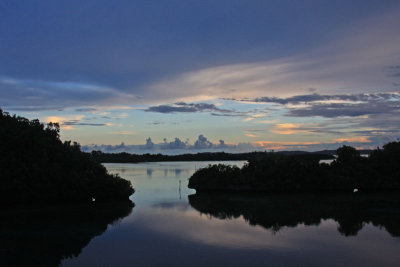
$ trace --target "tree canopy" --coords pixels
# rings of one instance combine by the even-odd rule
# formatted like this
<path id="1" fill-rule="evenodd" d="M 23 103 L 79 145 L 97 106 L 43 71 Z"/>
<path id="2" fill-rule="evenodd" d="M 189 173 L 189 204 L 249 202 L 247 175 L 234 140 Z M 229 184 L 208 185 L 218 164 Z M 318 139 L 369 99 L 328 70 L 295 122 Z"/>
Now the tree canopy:
<path id="1" fill-rule="evenodd" d="M 337 158 L 330 164 L 320 164 L 317 158 L 304 155 L 293 155 L 267 154 L 263 157 L 251 159 L 240 169 L 230 166 L 209 166 L 194 173 L 189 180 L 189 187 L 199 190 L 246 191 L 291 192 L 351 192 L 355 189 L 363 191 L 400 191 L 400 142 L 393 142 L 383 145 L 383 149 L 377 149 L 372 152 L 369 157 L 361 157 L 360 153 L 354 147 L 346 146 L 337 149 Z"/>
<path id="2" fill-rule="evenodd" d="M 0 202 L 6 203 L 47 202 L 81 201 L 92 201 L 92 197 L 97 201 L 113 199 L 127 199 L 134 191 L 130 182 L 116 175 L 108 174 L 104 166 L 92 160 L 87 154 L 82 152 L 78 143 L 69 141 L 62 142 L 59 135 L 60 127 L 58 123 L 51 123 L 44 125 L 37 120 L 31 120 L 4 112 L 0 108 Z"/>

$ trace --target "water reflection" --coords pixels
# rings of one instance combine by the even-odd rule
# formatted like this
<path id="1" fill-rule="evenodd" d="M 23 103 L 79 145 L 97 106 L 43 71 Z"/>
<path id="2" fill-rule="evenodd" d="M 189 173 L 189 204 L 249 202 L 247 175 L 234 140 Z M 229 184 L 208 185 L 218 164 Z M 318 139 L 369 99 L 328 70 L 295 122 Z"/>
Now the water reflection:
<path id="1" fill-rule="evenodd" d="M 63 260 L 68 258 L 77 257 L 85 246 L 96 236 L 100 235 L 107 230 L 108 226 L 127 216 L 131 213 L 133 206 L 131 201 L 124 202 L 102 203 L 94 203 L 90 205 L 85 204 L 65 205 L 42 207 L 16 208 L 11 210 L 2 210 L 0 214 L 0 266 L 59 266 Z"/>
<path id="2" fill-rule="evenodd" d="M 197 169 L 214 162 L 158 162 L 134 164 L 104 164 L 111 173 L 120 173 L 124 170 L 123 177 L 132 181 L 137 191 L 131 198 L 137 204 L 132 214 L 124 218 L 116 227 L 112 227 L 99 237 L 94 238 L 78 257 L 62 261 L 63 266 L 250 266 L 400 266 L 400 239 L 397 231 L 399 222 L 399 203 L 394 196 L 374 201 L 360 199 L 356 206 L 351 198 L 357 199 L 363 195 L 351 195 L 341 198 L 285 196 L 245 196 L 236 194 L 220 195 L 193 195 L 195 191 L 187 188 L 187 178 Z M 152 169 L 152 177 L 148 176 L 147 169 Z M 240 166 L 244 162 L 234 162 Z"/>
<path id="3" fill-rule="evenodd" d="M 324 195 L 273 195 L 226 193 L 198 193 L 189 196 L 189 202 L 192 207 L 204 214 L 220 219 L 231 219 L 238 218 L 242 216 L 248 224 L 253 226 L 258 225 L 273 232 L 278 232 L 284 227 L 296 227 L 301 224 L 308 226 L 313 225 L 317 226 L 321 224 L 321 221 L 331 219 L 337 222 L 338 226 L 337 230 L 344 236 L 355 236 L 362 229 L 364 225 L 371 223 L 376 226 L 384 228 L 392 237 L 400 237 L 400 197 L 394 194 L 386 195 Z"/>
<path id="4" fill-rule="evenodd" d="M 160 201 L 181 200 L 187 202 L 187 196 L 194 193 L 195 191 L 187 187 L 188 179 L 194 172 L 196 168 L 200 168 L 208 166 L 210 164 L 216 164 L 222 162 L 157 162 L 130 164 L 118 163 L 108 163 L 104 165 L 110 173 L 120 174 L 124 178 L 130 180 L 137 191 L 132 195 L 131 199 L 137 204 L 138 208 L 142 208 L 145 205 L 156 203 Z M 224 164 L 242 166 L 246 161 L 228 161 Z"/>

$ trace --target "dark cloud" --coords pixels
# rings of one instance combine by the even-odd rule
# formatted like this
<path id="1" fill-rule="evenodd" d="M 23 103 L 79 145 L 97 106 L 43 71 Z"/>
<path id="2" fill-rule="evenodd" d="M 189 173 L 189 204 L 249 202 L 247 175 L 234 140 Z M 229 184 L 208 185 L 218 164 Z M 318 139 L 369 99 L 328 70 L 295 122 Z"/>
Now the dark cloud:
<path id="1" fill-rule="evenodd" d="M 388 70 L 388 76 L 391 77 L 400 77 L 400 65 L 396 65 L 398 66 L 390 66 Z"/>
<path id="2" fill-rule="evenodd" d="M 382 103 L 373 103 L 351 104 L 340 104 L 336 103 L 332 104 L 314 104 L 309 107 L 303 108 L 290 109 L 287 114 L 287 116 L 301 117 L 318 116 L 329 118 L 341 117 L 345 116 L 354 117 L 373 114 L 396 113 L 400 112 L 398 103 L 396 104 L 392 104 L 386 102 Z"/>
<path id="3" fill-rule="evenodd" d="M 98 110 L 95 108 L 79 108 L 74 110 L 77 112 L 93 112 Z"/>
<path id="4" fill-rule="evenodd" d="M 150 122 L 147 124 L 152 125 L 161 125 L 165 123 L 161 121 L 152 121 L 154 122 Z"/>
<path id="5" fill-rule="evenodd" d="M 329 118 L 341 117 L 346 116 L 352 117 L 375 114 L 397 114 L 400 110 L 400 93 L 375 93 L 373 94 L 351 94 L 329 95 L 312 94 L 295 96 L 286 98 L 266 97 L 255 98 L 251 100 L 247 99 L 242 101 L 250 101 L 262 103 L 274 103 L 282 105 L 295 104 L 306 104 L 306 107 L 287 107 L 288 109 L 287 116 L 301 117 L 318 116 Z"/>
<path id="6" fill-rule="evenodd" d="M 165 105 L 162 105 L 158 106 L 154 106 L 150 107 L 144 111 L 151 112 L 168 113 L 172 113 L 181 112 L 179 113 L 186 112 L 196 112 L 200 111 L 193 107 L 187 107 L 175 106 Z"/>
<path id="7" fill-rule="evenodd" d="M 353 101 L 351 102 L 363 101 L 365 102 L 377 100 L 389 100 L 393 98 L 399 99 L 399 93 L 387 93 L 365 94 L 349 94 L 327 95 L 322 95 L 314 93 L 315 94 L 299 95 L 286 98 L 268 97 L 263 97 L 252 99 L 244 99 L 244 101 L 260 102 L 271 103 L 275 103 L 284 105 L 288 104 L 292 104 L 307 103 L 319 101 Z"/>
<path id="8" fill-rule="evenodd" d="M 247 113 L 243 112 L 226 113 L 216 113 L 212 112 L 211 114 L 212 116 L 227 117 L 238 117 L 247 116 Z"/>
<path id="9" fill-rule="evenodd" d="M 169 105 L 163 105 L 148 107 L 150 108 L 143 110 L 148 112 L 169 113 L 185 113 L 206 112 L 211 112 L 230 113 L 235 111 L 225 109 L 221 109 L 216 106 L 217 105 L 206 103 L 192 103 L 179 102 Z"/>
<path id="10" fill-rule="evenodd" d="M 82 122 L 79 120 L 68 120 L 70 121 L 66 121 L 62 123 L 62 125 L 67 126 L 73 126 L 77 125 L 82 126 L 105 126 L 108 124 L 102 123 L 90 123 Z"/>

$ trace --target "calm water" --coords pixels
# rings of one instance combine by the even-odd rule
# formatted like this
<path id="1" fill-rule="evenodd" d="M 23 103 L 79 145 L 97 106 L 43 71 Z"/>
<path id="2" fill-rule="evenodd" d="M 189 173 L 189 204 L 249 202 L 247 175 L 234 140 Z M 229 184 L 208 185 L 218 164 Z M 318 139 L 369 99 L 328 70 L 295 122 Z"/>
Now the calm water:
<path id="1" fill-rule="evenodd" d="M 0 249 L 0 256 L 4 263 L 18 263 L 12 265 L 65 266 L 171 266 L 212 266 L 217 265 L 240 266 L 253 265 L 340 266 L 400 266 L 400 197 L 350 195 L 311 196 L 307 195 L 286 196 L 282 195 L 198 194 L 187 188 L 187 178 L 198 168 L 205 166 L 211 162 L 163 162 L 136 164 L 105 164 L 108 170 L 132 181 L 137 191 L 130 199 L 136 204 L 133 208 L 125 203 L 59 208 L 55 210 L 44 210 L 10 211 L 3 213 Z M 244 162 L 227 162 L 241 166 Z"/>

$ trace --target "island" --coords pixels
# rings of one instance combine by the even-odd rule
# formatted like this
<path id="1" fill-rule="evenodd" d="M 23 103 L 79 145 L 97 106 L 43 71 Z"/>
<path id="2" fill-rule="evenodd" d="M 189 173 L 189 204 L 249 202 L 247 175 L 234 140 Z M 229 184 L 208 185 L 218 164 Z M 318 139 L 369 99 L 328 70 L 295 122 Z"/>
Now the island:
<path id="1" fill-rule="evenodd" d="M 31 120 L 4 112 L 0 109 L 0 204 L 23 203 L 89 202 L 97 201 L 126 200 L 135 192 L 130 182 L 116 175 L 109 174 L 104 166 L 97 162 L 80 150 L 80 146 L 75 142 L 60 140 L 60 127 L 58 123 L 49 123 L 45 125 L 38 120 Z"/>
<path id="2" fill-rule="evenodd" d="M 372 151 L 368 157 L 362 157 L 355 148 L 348 146 L 343 146 L 337 149 L 337 157 L 331 164 L 320 163 L 317 158 L 306 155 L 286 155 L 270 153 L 260 157 L 251 159 L 241 168 L 222 164 L 212 165 L 196 171 L 189 179 L 188 187 L 200 191 L 244 191 L 277 193 L 330 192 L 377 192 L 400 191 L 400 142 L 396 141 L 385 144 L 382 149 L 378 148 Z"/>

